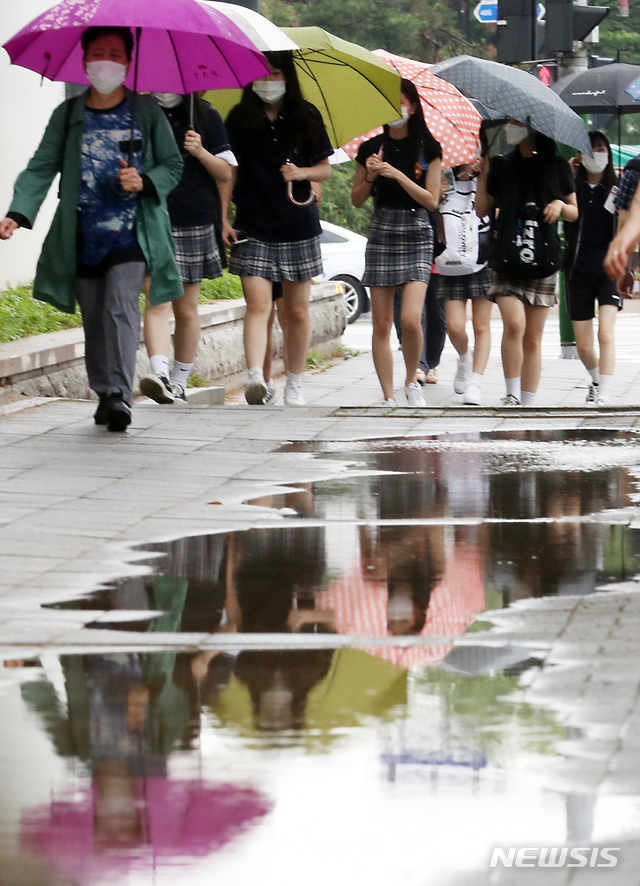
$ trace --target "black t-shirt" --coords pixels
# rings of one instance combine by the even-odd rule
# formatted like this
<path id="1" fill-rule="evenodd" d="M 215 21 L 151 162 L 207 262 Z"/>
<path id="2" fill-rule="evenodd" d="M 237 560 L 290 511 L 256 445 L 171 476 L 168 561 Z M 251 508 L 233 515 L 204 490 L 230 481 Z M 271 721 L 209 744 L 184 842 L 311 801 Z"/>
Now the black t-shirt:
<path id="1" fill-rule="evenodd" d="M 235 227 L 252 237 L 268 242 L 294 242 L 311 238 L 321 233 L 317 206 L 315 202 L 306 207 L 295 206 L 288 198 L 287 185 L 279 169 L 289 160 L 300 167 L 312 167 L 332 155 L 333 149 L 323 123 L 317 138 L 306 140 L 303 145 L 292 150 L 289 126 L 289 115 L 284 105 L 274 121 L 270 121 L 262 109 L 263 123 L 256 135 L 250 135 L 243 121 L 244 107 L 239 103 L 229 113 L 226 124 L 230 142 L 239 165 L 234 194 L 236 208 Z M 310 182 L 294 182 L 294 197 L 301 202 L 310 194 Z M 320 112 L 309 104 L 313 114 L 321 121 Z"/>
<path id="2" fill-rule="evenodd" d="M 383 148 L 383 160 L 402 172 L 413 181 L 424 186 L 429 163 L 441 156 L 441 152 L 433 148 L 417 148 L 414 140 L 408 136 L 401 139 L 395 139 L 383 133 L 363 143 L 360 147 L 356 159 L 359 164 L 366 168 L 366 162 L 369 157 Z M 423 208 L 394 180 L 380 176 L 374 180 L 372 191 L 376 208 L 407 209 Z"/>
<path id="3" fill-rule="evenodd" d="M 172 128 L 184 162 L 184 169 L 180 182 L 168 196 L 167 204 L 172 227 L 187 227 L 214 224 L 217 228 L 221 228 L 221 217 L 220 202 L 216 182 L 200 161 L 183 148 L 186 133 L 189 127 L 189 99 L 187 96 L 180 104 L 173 108 L 162 108 Z M 203 100 L 197 99 L 198 109 L 196 125 L 201 132 L 203 147 L 213 155 L 231 149 L 223 121 L 219 113 Z"/>
<path id="4" fill-rule="evenodd" d="M 609 245 L 615 234 L 614 225 L 614 215 L 603 208 L 609 192 L 601 182 L 593 187 L 584 181 L 580 185 L 579 198 L 579 207 L 581 218 L 581 227 L 580 246 L 577 261 L 575 267 L 576 271 L 591 273 L 604 273 L 604 261 Z"/>
<path id="5" fill-rule="evenodd" d="M 549 163 L 543 166 L 540 157 L 523 157 L 517 149 L 505 156 L 495 156 L 491 161 L 487 182 L 487 192 L 495 201 L 498 207 L 507 199 L 515 198 L 525 202 L 533 198 L 541 209 L 554 199 L 562 199 L 575 192 L 576 188 L 570 166 L 566 160 L 556 155 L 549 158 Z"/>

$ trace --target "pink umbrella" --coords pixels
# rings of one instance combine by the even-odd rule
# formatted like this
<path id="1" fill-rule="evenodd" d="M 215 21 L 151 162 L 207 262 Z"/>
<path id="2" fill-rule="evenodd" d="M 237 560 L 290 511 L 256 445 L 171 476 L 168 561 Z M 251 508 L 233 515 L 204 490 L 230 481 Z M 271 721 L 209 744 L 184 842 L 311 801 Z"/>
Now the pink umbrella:
<path id="1" fill-rule="evenodd" d="M 65 0 L 34 19 L 4 45 L 12 62 L 54 80 L 72 83 L 88 83 L 82 65 L 81 34 L 89 26 L 127 26 L 136 32 L 136 46 L 126 85 L 141 91 L 171 92 L 185 94 L 207 89 L 238 88 L 268 73 L 263 55 L 243 32 L 226 16 L 193 0 Z"/>
<path id="2" fill-rule="evenodd" d="M 132 871 L 178 861 L 183 868 L 192 860 L 208 856 L 257 824 L 270 811 L 272 804 L 266 796 L 251 788 L 227 784 L 212 784 L 156 778 L 136 779 L 137 806 L 141 821 L 138 839 L 105 841 L 96 822 L 96 790 L 82 790 L 23 813 L 21 820 L 21 847 L 47 860 L 53 870 L 68 877 L 75 883 L 92 884 L 109 877 L 114 884 L 125 878 L 128 883 Z"/>
<path id="3" fill-rule="evenodd" d="M 469 100 L 451 84 L 430 72 L 430 65 L 394 55 L 383 50 L 375 50 L 374 54 L 391 66 L 404 78 L 412 81 L 418 90 L 427 126 L 443 148 L 443 167 L 453 167 L 471 162 L 476 158 L 479 131 L 482 120 L 481 116 Z M 382 132 L 380 127 L 354 139 L 342 147 L 353 160 L 357 154 L 359 146 L 365 141 Z"/>

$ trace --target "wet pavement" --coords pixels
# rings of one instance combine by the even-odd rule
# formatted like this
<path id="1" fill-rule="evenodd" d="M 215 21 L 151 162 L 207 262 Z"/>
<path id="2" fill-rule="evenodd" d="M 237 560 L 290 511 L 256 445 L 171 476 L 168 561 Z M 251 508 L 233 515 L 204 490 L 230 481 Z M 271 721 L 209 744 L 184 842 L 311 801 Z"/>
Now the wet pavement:
<path id="1" fill-rule="evenodd" d="M 192 884 L 398 884 L 404 886 L 640 884 L 640 660 L 639 409 L 589 410 L 581 406 L 585 381 L 575 363 L 545 360 L 545 375 L 564 379 L 545 410 L 462 409 L 444 388 L 455 362 L 446 354 L 431 410 L 375 410 L 371 360 L 367 353 L 311 378 L 308 410 L 140 406 L 129 435 L 108 435 L 91 424 L 88 404 L 56 401 L 0 418 L 0 709 L 0 886 Z M 516 867 L 518 849 L 557 847 L 558 867 Z M 619 385 L 640 403 L 639 366 L 630 359 L 621 369 Z M 497 847 L 513 862 L 489 867 Z"/>

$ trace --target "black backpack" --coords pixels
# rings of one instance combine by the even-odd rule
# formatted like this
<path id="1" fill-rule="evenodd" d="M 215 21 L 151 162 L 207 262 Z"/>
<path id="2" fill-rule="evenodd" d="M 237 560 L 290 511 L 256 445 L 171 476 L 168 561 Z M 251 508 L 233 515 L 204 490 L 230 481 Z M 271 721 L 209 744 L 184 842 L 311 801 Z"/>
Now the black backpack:
<path id="1" fill-rule="evenodd" d="M 501 276 L 528 279 L 540 279 L 550 276 L 558 270 L 561 264 L 561 247 L 556 225 L 544 221 L 542 211 L 533 197 L 524 201 L 514 193 L 502 203 L 491 232 L 490 267 Z"/>

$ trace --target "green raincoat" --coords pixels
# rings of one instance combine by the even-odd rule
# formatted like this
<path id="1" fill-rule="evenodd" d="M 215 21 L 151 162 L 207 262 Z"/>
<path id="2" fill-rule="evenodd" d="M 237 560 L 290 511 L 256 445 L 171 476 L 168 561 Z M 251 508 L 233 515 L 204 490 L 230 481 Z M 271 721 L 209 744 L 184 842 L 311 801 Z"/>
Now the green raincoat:
<path id="1" fill-rule="evenodd" d="M 57 173 L 61 172 L 58 206 L 50 229 L 45 239 L 37 267 L 33 294 L 38 299 L 52 304 L 59 309 L 71 313 L 75 312 L 76 229 L 81 180 L 81 156 L 87 91 L 76 99 L 67 121 L 67 102 L 57 107 L 51 117 L 36 153 L 16 181 L 13 200 L 9 211 L 23 215 L 32 225 Z M 153 305 L 180 298 L 184 292 L 177 265 L 166 199 L 181 178 L 183 162 L 172 131 L 164 113 L 154 100 L 125 91 L 143 140 L 143 160 L 140 173 L 148 175 L 156 189 L 157 195 L 140 196 L 136 220 L 136 235 L 145 257 L 147 270 L 152 274 L 150 300 Z"/>

